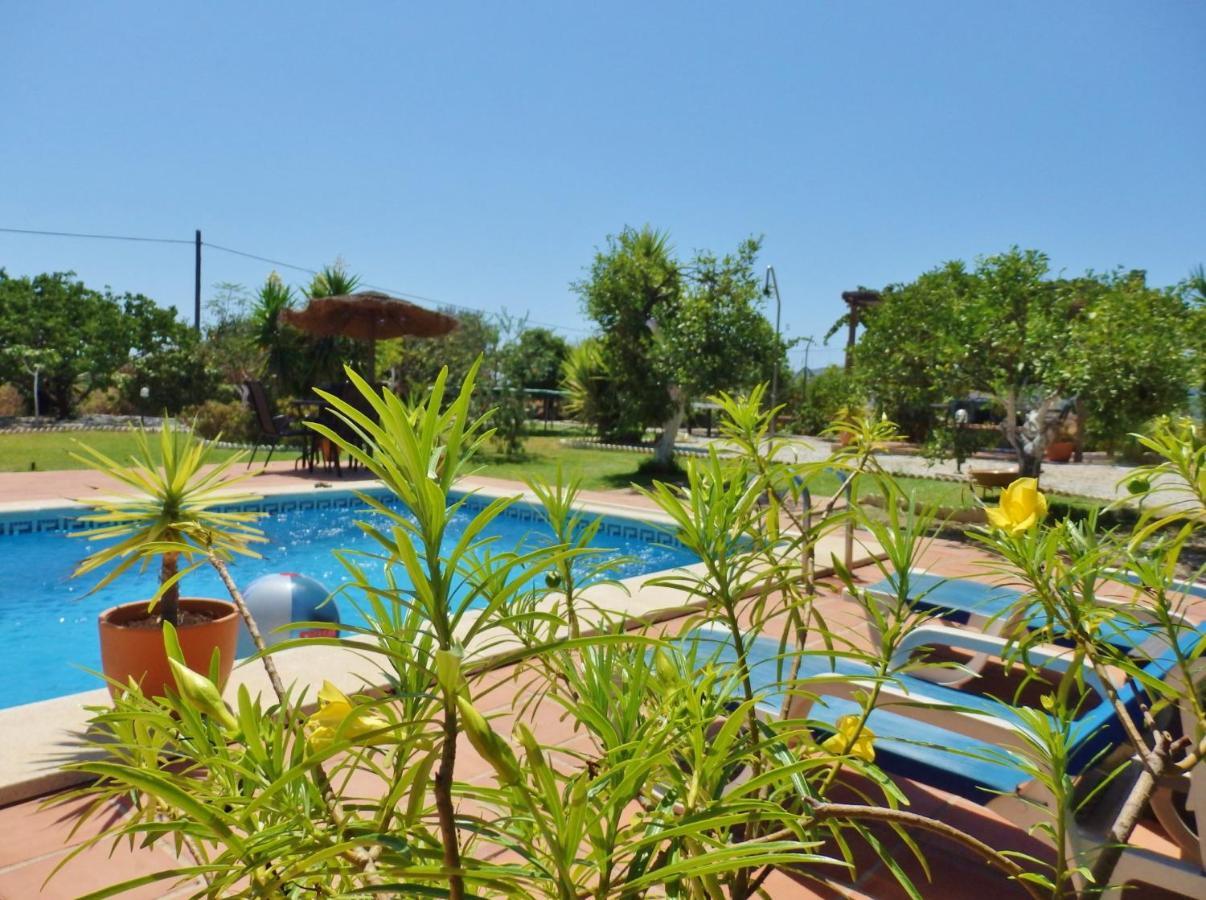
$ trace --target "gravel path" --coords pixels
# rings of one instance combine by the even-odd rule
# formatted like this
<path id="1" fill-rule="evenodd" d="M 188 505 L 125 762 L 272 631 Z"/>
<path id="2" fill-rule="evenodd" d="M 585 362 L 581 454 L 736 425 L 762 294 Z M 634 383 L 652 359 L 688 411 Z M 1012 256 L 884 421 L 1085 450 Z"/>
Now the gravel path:
<path id="1" fill-rule="evenodd" d="M 1052 492 L 1110 501 L 1127 496 L 1125 481 L 1132 467 L 1106 463 L 1048 463 L 1043 466 L 1041 480 L 1043 488 Z M 976 458 L 964 463 L 964 473 L 959 473 L 953 460 L 933 462 L 921 456 L 902 454 L 880 454 L 876 457 L 885 469 L 895 474 L 908 476 L 965 480 L 967 469 L 1013 470 L 1015 466 L 1008 460 L 989 458 Z M 786 452 L 793 458 L 802 461 L 818 461 L 830 457 L 833 445 L 829 442 L 812 437 L 792 436 Z M 704 444 L 713 439 L 696 436 L 683 443 Z"/>

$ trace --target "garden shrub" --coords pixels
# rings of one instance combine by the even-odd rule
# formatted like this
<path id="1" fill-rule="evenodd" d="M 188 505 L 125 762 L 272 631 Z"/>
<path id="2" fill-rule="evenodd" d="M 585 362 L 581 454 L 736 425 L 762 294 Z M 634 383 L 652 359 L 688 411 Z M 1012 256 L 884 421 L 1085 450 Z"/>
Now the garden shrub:
<path id="1" fill-rule="evenodd" d="M 203 437 L 213 440 L 221 436 L 222 440 L 237 443 L 251 442 L 255 436 L 255 423 L 254 418 L 247 404 L 240 400 L 232 401 L 208 400 L 202 404 L 187 407 L 181 411 L 179 418 L 186 423 L 191 423 L 195 431 Z"/>
<path id="2" fill-rule="evenodd" d="M 7 383 L 0 383 L 0 417 L 17 416 L 25 415 L 26 405 L 22 394 L 14 385 Z"/>
<path id="3" fill-rule="evenodd" d="M 840 366 L 829 366 L 817 373 L 808 375 L 800 373 L 788 387 L 786 412 L 792 419 L 791 429 L 797 433 L 808 435 L 819 435 L 833 422 L 842 416 L 843 411 L 860 407 L 863 401 L 860 387 L 853 377 Z"/>
<path id="4" fill-rule="evenodd" d="M 113 386 L 100 390 L 94 391 L 78 404 L 77 411 L 83 415 L 134 415 L 138 413 L 138 409 L 123 393 L 118 387 Z"/>

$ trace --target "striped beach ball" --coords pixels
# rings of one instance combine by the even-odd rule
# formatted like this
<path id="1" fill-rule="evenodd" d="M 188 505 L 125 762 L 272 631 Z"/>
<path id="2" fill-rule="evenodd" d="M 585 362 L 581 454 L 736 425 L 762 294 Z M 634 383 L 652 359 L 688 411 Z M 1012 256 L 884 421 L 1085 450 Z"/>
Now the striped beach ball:
<path id="1" fill-rule="evenodd" d="M 293 637 L 338 637 L 339 612 L 334 600 L 326 602 L 330 592 L 318 580 L 295 573 L 275 573 L 259 577 L 249 584 L 243 592 L 244 599 L 257 625 L 266 645 L 270 646 Z M 254 654 L 255 647 L 245 625 L 241 622 L 237 653 L 240 658 Z M 332 627 L 312 627 L 301 629 L 287 630 L 286 626 L 295 622 L 323 623 Z"/>

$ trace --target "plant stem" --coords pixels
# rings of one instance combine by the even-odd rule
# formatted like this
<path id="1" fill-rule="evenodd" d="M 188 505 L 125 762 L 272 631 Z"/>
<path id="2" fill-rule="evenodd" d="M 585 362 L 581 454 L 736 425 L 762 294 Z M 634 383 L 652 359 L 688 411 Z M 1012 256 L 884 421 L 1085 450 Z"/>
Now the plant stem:
<path id="1" fill-rule="evenodd" d="M 270 655 L 266 653 L 266 645 L 255 621 L 240 591 L 230 575 L 224 560 L 210 552 L 207 558 L 211 565 L 217 572 L 239 612 L 257 650 L 261 654 L 260 659 L 265 669 L 274 692 L 282 709 L 286 707 L 286 692 L 274 661 Z"/>
<path id="2" fill-rule="evenodd" d="M 230 575 L 224 560 L 210 552 L 206 557 L 218 574 L 240 614 L 256 647 L 283 715 L 293 721 L 292 711 L 287 702 L 287 695 L 274 660 L 266 651 L 266 645 L 255 621 L 240 591 Z M 340 800 L 325 770 L 319 762 L 312 766 L 313 777 L 321 795 L 328 815 L 334 825 L 341 831 L 344 823 L 339 804 Z M 344 855 L 353 863 L 367 869 L 373 866 L 373 857 L 356 849 Z"/>
<path id="3" fill-rule="evenodd" d="M 1011 877 L 1016 884 L 1037 900 L 1043 899 L 1033 886 L 1018 877 L 1025 874 L 1025 870 L 1018 864 L 983 842 L 955 827 L 931 818 L 902 810 L 855 804 L 845 804 L 818 802 L 811 807 L 811 817 L 818 822 L 830 819 L 861 819 L 892 823 L 933 832 L 964 846 L 983 858 L 988 864 Z M 769 840 L 777 836 L 769 836 Z"/>
<path id="4" fill-rule="evenodd" d="M 1102 850 L 1094 862 L 1091 872 L 1093 889 L 1091 895 L 1097 896 L 1108 882 L 1155 788 L 1168 765 L 1170 749 L 1168 735 L 1157 730 L 1154 735 L 1155 748 L 1146 757 L 1145 764 L 1109 830 Z"/>
<path id="5" fill-rule="evenodd" d="M 453 900 L 464 900 L 464 887 L 452 794 L 453 773 L 456 756 L 457 726 L 457 713 L 454 699 L 446 696 L 444 703 L 443 741 L 440 764 L 435 776 L 433 793 L 436 804 L 441 834 L 444 865 L 449 877 L 449 897 Z"/>
<path id="6" fill-rule="evenodd" d="M 162 622 L 168 622 L 175 628 L 179 628 L 179 583 L 175 581 L 162 595 L 159 602 L 160 618 Z M 178 552 L 165 552 L 161 560 L 160 583 L 162 584 L 177 575 L 178 569 Z"/>

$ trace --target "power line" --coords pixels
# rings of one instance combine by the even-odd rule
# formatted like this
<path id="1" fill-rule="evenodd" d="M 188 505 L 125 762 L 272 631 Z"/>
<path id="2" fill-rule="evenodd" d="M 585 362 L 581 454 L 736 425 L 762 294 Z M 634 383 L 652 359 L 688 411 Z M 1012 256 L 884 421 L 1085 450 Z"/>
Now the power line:
<path id="1" fill-rule="evenodd" d="M 367 288 L 384 292 L 405 299 L 447 308 L 486 315 L 495 315 L 490 311 L 397 289 L 362 281 L 362 285 Z M 222 246 L 203 241 L 203 246 L 281 267 L 302 272 L 313 276 L 318 274 L 317 270 Z M 572 331 L 583 333 L 589 333 L 588 329 L 527 320 L 533 324 L 557 330 Z"/>
<path id="2" fill-rule="evenodd" d="M 193 244 L 194 240 L 123 235 L 117 235 L 26 229 L 0 227 L 0 232 L 31 235 L 94 239 L 169 244 Z"/>
<path id="3" fill-rule="evenodd" d="M 153 243 L 194 245 L 195 241 L 191 239 L 182 239 L 58 231 L 0 227 L 0 232 L 31 235 Z M 366 287 L 411 300 L 457 310 L 491 316 L 496 314 L 487 310 L 363 282 Z M 318 274 L 317 270 L 202 240 L 202 245 L 214 250 L 304 273 L 313 276 Z M 562 331 L 582 333 L 590 333 L 589 329 L 528 320 L 531 324 Z"/>
<path id="4" fill-rule="evenodd" d="M 315 270 L 272 259 L 254 254 L 218 245 L 203 240 L 202 245 L 208 248 L 259 261 L 284 268 L 291 269 L 313 275 L 318 275 L 317 269 Z"/>

